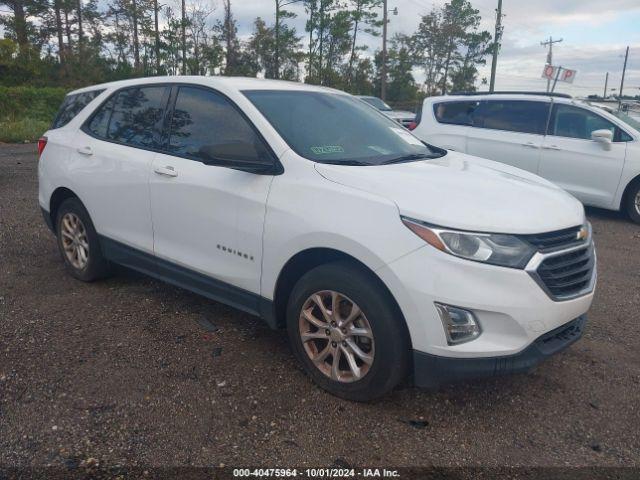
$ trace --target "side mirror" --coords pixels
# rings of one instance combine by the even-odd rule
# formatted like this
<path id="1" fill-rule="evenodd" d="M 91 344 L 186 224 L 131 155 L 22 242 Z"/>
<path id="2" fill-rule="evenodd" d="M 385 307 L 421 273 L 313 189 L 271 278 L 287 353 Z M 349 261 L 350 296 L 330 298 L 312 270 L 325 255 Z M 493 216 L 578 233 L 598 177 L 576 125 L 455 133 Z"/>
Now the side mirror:
<path id="1" fill-rule="evenodd" d="M 596 142 L 601 143 L 602 147 L 606 150 L 610 150 L 613 139 L 613 134 L 610 130 L 606 129 L 602 129 L 600 130 L 596 130 L 591 133 L 591 139 Z"/>
<path id="2" fill-rule="evenodd" d="M 234 143 L 215 144 L 203 145 L 199 150 L 199 156 L 205 164 L 229 168 L 256 174 L 275 174 L 277 169 L 275 162 L 267 151 L 259 152 L 257 148 L 252 144 L 241 142 L 232 142 Z"/>

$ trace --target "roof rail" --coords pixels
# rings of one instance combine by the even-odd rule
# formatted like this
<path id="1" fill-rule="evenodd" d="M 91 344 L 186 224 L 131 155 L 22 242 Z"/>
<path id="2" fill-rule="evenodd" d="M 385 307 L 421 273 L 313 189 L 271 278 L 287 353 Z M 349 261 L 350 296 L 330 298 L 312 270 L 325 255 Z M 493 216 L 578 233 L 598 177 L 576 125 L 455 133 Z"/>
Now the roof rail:
<path id="1" fill-rule="evenodd" d="M 471 96 L 482 95 L 505 94 L 520 94 L 525 95 L 544 96 L 564 98 L 573 98 L 571 95 L 563 93 L 521 91 L 505 91 L 483 92 L 474 91 L 474 92 L 459 91 L 457 92 L 450 92 L 449 95 L 462 95 Z"/>

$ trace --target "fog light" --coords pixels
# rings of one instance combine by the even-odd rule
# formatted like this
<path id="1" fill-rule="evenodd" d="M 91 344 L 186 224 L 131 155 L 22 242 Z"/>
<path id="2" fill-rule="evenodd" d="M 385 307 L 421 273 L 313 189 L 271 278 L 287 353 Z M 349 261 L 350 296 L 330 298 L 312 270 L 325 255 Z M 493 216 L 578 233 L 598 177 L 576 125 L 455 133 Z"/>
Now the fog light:
<path id="1" fill-rule="evenodd" d="M 481 332 L 480 325 L 471 311 L 456 307 L 438 303 L 434 303 L 436 308 L 442 321 L 448 344 L 453 345 L 470 341 L 478 337 Z"/>

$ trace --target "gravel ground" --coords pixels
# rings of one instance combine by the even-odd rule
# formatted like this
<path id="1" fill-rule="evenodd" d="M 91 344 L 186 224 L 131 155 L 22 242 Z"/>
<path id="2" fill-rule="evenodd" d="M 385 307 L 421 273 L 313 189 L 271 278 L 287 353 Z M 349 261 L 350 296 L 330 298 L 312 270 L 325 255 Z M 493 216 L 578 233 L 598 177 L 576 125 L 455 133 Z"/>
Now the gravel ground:
<path id="1" fill-rule="evenodd" d="M 34 145 L 0 145 L 0 467 L 60 466 L 72 469 L 82 462 L 132 466 L 320 466 L 343 465 L 366 466 L 640 466 L 640 330 L 640 229 L 616 213 L 589 210 L 598 249 L 599 285 L 585 337 L 565 352 L 544 362 L 533 373 L 450 386 L 434 393 L 403 387 L 375 404 L 355 404 L 338 399 L 316 388 L 296 365 L 283 333 L 271 331 L 261 321 L 225 306 L 123 269 L 112 279 L 91 284 L 80 283 L 66 274 L 53 237 L 42 221 L 37 203 L 36 155 Z M 198 321 L 211 321 L 217 331 L 207 332 Z"/>

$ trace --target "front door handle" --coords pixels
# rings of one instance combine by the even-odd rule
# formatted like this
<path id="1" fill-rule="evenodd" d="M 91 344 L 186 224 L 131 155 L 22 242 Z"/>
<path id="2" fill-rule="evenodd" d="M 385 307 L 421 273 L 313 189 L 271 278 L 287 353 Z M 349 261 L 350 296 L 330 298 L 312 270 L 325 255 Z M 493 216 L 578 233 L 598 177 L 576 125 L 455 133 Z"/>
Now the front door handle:
<path id="1" fill-rule="evenodd" d="M 77 148 L 77 152 L 80 154 L 88 156 L 94 155 L 93 154 L 91 147 L 87 146 L 83 147 Z"/>
<path id="2" fill-rule="evenodd" d="M 156 167 L 154 170 L 155 173 L 161 175 L 171 177 L 177 177 L 178 175 L 173 166 L 166 166 L 164 167 Z"/>
<path id="3" fill-rule="evenodd" d="M 523 143 L 522 146 L 530 148 L 539 148 L 539 147 L 536 143 L 532 142 L 525 142 L 527 143 Z"/>

